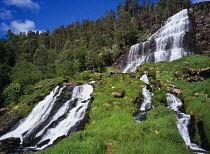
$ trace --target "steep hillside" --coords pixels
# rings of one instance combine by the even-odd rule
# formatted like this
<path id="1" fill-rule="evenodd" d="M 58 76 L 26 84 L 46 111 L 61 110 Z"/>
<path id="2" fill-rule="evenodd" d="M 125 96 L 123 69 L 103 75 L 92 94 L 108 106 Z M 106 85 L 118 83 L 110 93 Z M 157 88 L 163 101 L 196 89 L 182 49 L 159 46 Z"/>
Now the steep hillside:
<path id="1" fill-rule="evenodd" d="M 185 103 L 182 111 L 192 116 L 192 119 L 189 128 L 192 142 L 196 143 L 206 150 L 210 150 L 210 129 L 209 119 L 210 95 L 210 57 L 203 55 L 191 55 L 176 61 L 170 62 L 160 62 L 156 64 L 146 64 L 137 68 L 138 72 L 135 74 L 123 75 L 125 74 L 114 74 L 109 76 L 105 76 L 96 82 L 94 92 L 92 96 L 94 100 L 91 105 L 91 109 L 89 114 L 90 120 L 84 131 L 74 133 L 71 137 L 65 139 L 51 148 L 45 150 L 39 153 L 67 153 L 65 152 L 74 153 L 144 153 L 192 153 L 185 145 L 176 127 L 177 123 L 173 110 L 167 108 L 166 98 L 165 94 L 169 92 L 180 98 Z M 152 101 L 153 101 L 154 108 L 148 112 L 147 119 L 138 124 L 134 119 L 134 116 L 138 114 L 138 110 L 143 98 L 141 93 L 145 83 L 139 80 L 139 77 L 143 75 L 146 70 L 152 85 L 151 90 L 154 94 Z M 161 87 L 160 91 L 157 87 Z"/>
<path id="2" fill-rule="evenodd" d="M 155 61 L 155 55 L 149 56 L 148 64 L 143 64 L 137 68 L 135 73 L 120 73 L 127 64 L 128 48 L 133 44 L 144 41 L 156 31 L 167 17 L 174 14 L 183 7 L 189 7 L 187 0 L 175 8 L 169 5 L 162 9 L 164 0 L 160 0 L 156 6 L 156 11 L 154 6 L 134 4 L 119 4 L 117 11 L 117 19 L 113 11 L 107 12 L 106 18 L 101 18 L 96 21 L 84 20 L 82 24 L 78 23 L 73 23 L 65 28 L 63 25 L 51 34 L 47 32 L 38 35 L 31 31 L 27 34 L 14 35 L 8 32 L 9 39 L 0 41 L 0 48 L 3 52 L 0 61 L 5 65 L 0 65 L 1 89 L 0 106 L 5 108 L 0 108 L 0 135 L 5 134 L 21 119 L 27 116 L 37 104 L 47 96 L 57 85 L 61 87 L 66 86 L 63 91 L 56 92 L 52 97 L 55 107 L 49 113 L 48 121 L 73 96 L 73 88 L 84 83 L 93 85 L 94 91 L 88 99 L 88 109 L 83 111 L 85 117 L 79 127 L 73 126 L 72 131 L 61 136 L 57 135 L 52 145 L 44 150 L 36 153 L 94 153 L 162 153 L 171 154 L 184 153 L 210 153 L 210 73 L 209 14 L 210 2 L 204 2 L 193 5 L 181 15 L 185 19 L 189 16 L 190 22 L 180 27 L 187 27 L 186 33 L 178 33 L 182 36 L 177 40 L 180 44 L 172 49 L 180 49 L 179 59 L 171 62 L 163 62 Z M 54 129 L 63 120 L 67 117 L 67 109 L 63 115 L 48 125 L 47 120 L 33 128 L 34 132 L 27 137 L 27 141 L 22 142 L 24 147 L 35 146 L 31 151 L 27 149 L 25 153 L 32 152 L 45 145 L 52 139 L 46 138 L 37 142 L 41 137 L 34 135 L 40 131 L 45 135 L 42 129 L 49 126 L 49 130 Z M 0 153 L 11 153 L 24 150 L 19 146 L 20 140 L 29 132 L 27 130 L 15 138 L 0 140 Z M 189 130 L 189 145 L 180 132 L 180 120 L 184 114 L 188 115 L 189 123 L 185 129 Z M 164 45 L 160 40 L 160 45 L 165 46 L 166 50 L 160 50 L 161 54 L 169 51 L 171 56 L 179 54 L 171 52 L 172 43 L 178 36 L 173 37 L 175 31 L 169 39 L 170 44 Z M 150 53 L 154 52 L 156 47 L 153 36 L 145 46 L 141 46 L 139 52 L 142 48 Z M 174 110 L 167 98 L 171 94 L 184 103 Z M 144 89 L 151 99 L 152 106 L 147 104 L 141 109 L 146 98 Z M 72 109 L 76 106 L 78 98 L 72 101 Z M 144 75 L 150 80 L 146 83 L 141 80 Z M 172 61 L 168 57 L 160 55 L 167 61 Z M 178 17 L 176 24 L 183 20 Z M 191 143 L 199 148 L 191 148 Z M 137 8 L 141 8 L 144 12 L 139 12 Z M 174 8 L 169 13 L 169 7 Z M 178 29 L 176 25 L 170 26 Z M 183 124 L 188 122 L 184 119 Z"/>

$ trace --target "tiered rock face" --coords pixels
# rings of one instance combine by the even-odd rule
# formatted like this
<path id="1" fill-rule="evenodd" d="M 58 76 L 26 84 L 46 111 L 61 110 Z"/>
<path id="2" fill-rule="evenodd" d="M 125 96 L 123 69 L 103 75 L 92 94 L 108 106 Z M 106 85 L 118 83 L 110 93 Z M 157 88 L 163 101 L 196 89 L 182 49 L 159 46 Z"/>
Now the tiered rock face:
<path id="1" fill-rule="evenodd" d="M 197 51 L 198 52 L 202 53 L 209 52 L 210 54 L 210 1 L 207 1 L 199 3 L 193 5 L 189 12 L 190 12 L 190 15 L 192 15 L 194 19 L 195 33 L 195 43 Z"/>
<path id="2" fill-rule="evenodd" d="M 190 19 L 191 25 L 190 23 L 191 30 L 187 32 L 186 33 L 183 39 L 183 47 L 188 49 L 191 52 L 193 52 L 197 54 L 206 53 L 210 53 L 210 1 L 204 1 L 206 2 L 202 2 L 195 4 L 194 3 L 190 9 L 189 7 L 189 11 L 188 11 Z M 143 29 L 149 29 L 150 32 L 153 33 L 155 32 L 160 24 L 160 21 L 158 20 L 153 16 L 146 16 L 146 15 L 141 17 L 144 19 L 142 23 L 143 25 Z M 122 72 L 125 67 L 127 63 L 127 58 L 129 53 L 128 49 L 124 49 L 123 53 L 115 60 L 114 67 Z M 150 46 L 150 48 L 147 48 L 152 51 L 155 49 Z"/>

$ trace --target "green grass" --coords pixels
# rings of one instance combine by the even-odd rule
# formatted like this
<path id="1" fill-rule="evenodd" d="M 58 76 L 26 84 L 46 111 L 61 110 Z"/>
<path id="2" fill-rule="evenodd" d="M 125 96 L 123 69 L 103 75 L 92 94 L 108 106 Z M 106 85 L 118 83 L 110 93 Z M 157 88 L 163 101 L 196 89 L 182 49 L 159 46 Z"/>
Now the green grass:
<path id="1" fill-rule="evenodd" d="M 181 153 L 190 153 L 187 149 L 176 127 L 176 123 L 177 121 L 172 110 L 168 109 L 163 105 L 159 104 L 156 108 L 151 110 L 148 114 L 148 119 L 138 124 L 134 119 L 133 114 L 137 112 L 138 110 L 137 106 L 141 103 L 142 99 L 141 93 L 142 89 L 145 85 L 145 83 L 136 78 L 133 78 L 129 75 L 114 75 L 99 82 L 102 84 L 96 83 L 93 97 L 94 99 L 91 105 L 91 109 L 89 114 L 90 120 L 84 131 L 77 132 L 73 134 L 70 137 L 63 140 L 59 143 L 45 150 L 38 152 L 43 154 L 48 153 L 91 153 L 118 153 L 122 154 L 133 153 L 170 153 L 174 154 Z M 114 91 L 119 93 L 123 91 L 126 93 L 121 97 L 116 97 L 111 95 Z"/>
<path id="2" fill-rule="evenodd" d="M 210 105 L 210 78 L 205 79 L 201 81 L 189 82 L 188 79 L 190 78 L 189 76 L 185 77 L 185 70 L 191 70 L 197 72 L 203 70 L 210 69 L 210 58 L 206 55 L 190 55 L 178 60 L 171 62 L 160 62 L 156 64 L 149 64 L 150 68 L 146 68 L 148 64 L 144 66 L 140 66 L 138 69 L 139 73 L 142 73 L 145 69 L 149 70 L 148 75 L 151 80 L 155 83 L 160 83 L 163 92 L 155 90 L 153 100 L 154 103 L 158 104 L 158 101 L 164 103 L 164 98 L 163 94 L 169 91 L 168 87 L 173 86 L 180 89 L 182 93 L 178 97 L 183 100 L 184 104 L 184 109 L 186 113 L 191 115 L 195 117 L 195 123 L 194 127 L 196 130 L 195 135 L 192 139 L 195 143 L 201 144 L 202 140 L 199 135 L 198 128 L 199 123 L 203 123 L 204 131 L 206 136 L 206 140 L 210 143 L 210 111 L 209 113 Z"/>
<path id="3" fill-rule="evenodd" d="M 166 99 L 165 95 L 169 90 L 169 86 L 181 89 L 181 94 L 177 95 L 184 103 L 183 111 L 194 116 L 195 120 L 193 127 L 195 131 L 192 141 L 198 144 L 202 144 L 201 137 L 199 133 L 199 124 L 203 123 L 203 130 L 206 136 L 206 140 L 210 143 L 210 114 L 209 110 L 210 106 L 210 78 L 206 78 L 205 80 L 196 82 L 189 82 L 184 71 L 186 69 L 202 70 L 210 67 L 210 58 L 204 55 L 193 55 L 171 62 L 160 62 L 156 64 L 148 64 L 137 67 L 137 74 L 123 75 L 118 74 L 112 75 L 108 73 L 97 73 L 85 72 L 81 74 L 74 80 L 87 81 L 95 80 L 93 98 L 91 105 L 90 111 L 88 112 L 90 119 L 86 125 L 84 131 L 75 132 L 69 137 L 64 139 L 60 142 L 42 151 L 36 152 L 43 154 L 55 153 L 72 154 L 101 154 L 105 153 L 112 154 L 125 154 L 129 153 L 134 154 L 138 153 L 147 154 L 178 154 L 193 153 L 186 146 L 177 129 L 177 119 L 175 118 L 174 111 L 166 108 Z M 138 78 L 147 70 L 148 77 L 153 86 L 151 90 L 154 94 L 152 101 L 155 108 L 149 111 L 147 115 L 147 120 L 140 123 L 135 121 L 133 116 L 140 112 L 138 108 L 143 100 L 142 89 L 146 84 Z M 62 78 L 54 80 L 46 80 L 29 87 L 26 91 L 27 95 L 22 96 L 21 101 L 24 106 L 19 106 L 21 114 L 26 115 L 34 104 L 31 100 L 35 99 L 36 95 L 41 93 L 48 94 L 53 87 L 45 83 L 62 82 Z M 158 85 L 162 90 L 157 89 L 154 85 Z M 39 86 L 44 86 L 40 89 L 35 88 Z M 106 70 L 112 70 L 110 68 Z"/>

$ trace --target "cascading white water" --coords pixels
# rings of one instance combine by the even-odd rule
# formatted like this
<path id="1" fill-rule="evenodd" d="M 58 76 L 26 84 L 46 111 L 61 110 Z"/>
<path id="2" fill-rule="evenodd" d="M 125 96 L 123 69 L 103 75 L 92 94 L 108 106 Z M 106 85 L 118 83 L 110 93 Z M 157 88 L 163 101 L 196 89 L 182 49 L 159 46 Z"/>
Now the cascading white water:
<path id="1" fill-rule="evenodd" d="M 4 135 L 0 137 L 0 140 L 7 138 L 13 137 L 17 137 L 21 138 L 21 143 L 26 142 L 35 142 L 30 144 L 32 148 L 39 150 L 43 149 L 52 144 L 57 139 L 63 136 L 67 136 L 73 132 L 75 132 L 77 126 L 84 117 L 90 101 L 90 95 L 93 91 L 93 87 L 88 84 L 84 84 L 79 86 L 74 87 L 72 97 L 67 101 L 58 109 L 53 109 L 56 105 L 56 100 L 57 98 L 65 87 L 60 88 L 57 86 L 44 100 L 39 102 L 33 109 L 31 113 L 25 118 L 20 121 L 17 126 L 14 127 L 11 131 Z"/>
<path id="2" fill-rule="evenodd" d="M 59 96 L 62 91 L 64 87 L 63 87 L 59 89 L 59 86 L 56 86 L 56 87 L 45 99 L 41 101 L 35 106 L 30 114 L 25 118 L 19 121 L 19 123 L 13 128 L 11 129 L 13 130 L 4 135 L 0 137 L 0 140 L 7 138 L 14 137 L 19 137 L 21 140 L 21 144 L 23 141 L 22 134 L 26 133 L 30 133 L 30 129 L 31 130 L 34 128 L 47 118 L 56 100 L 57 96 L 58 96 Z M 57 92 L 57 95 L 56 94 Z"/>
<path id="3" fill-rule="evenodd" d="M 201 151 L 205 152 L 205 150 L 200 148 L 197 144 L 191 142 L 188 129 L 188 125 L 190 124 L 190 115 L 185 114 L 179 111 L 179 107 L 180 108 L 182 107 L 182 103 L 180 99 L 179 99 L 173 95 L 169 93 L 166 94 L 166 96 L 168 105 L 168 109 L 169 108 L 175 111 L 175 114 L 178 121 L 177 127 L 179 131 L 179 132 L 183 139 L 186 145 L 187 146 L 194 151 L 198 151 L 203 152 Z M 198 153 L 200 152 L 195 152 Z"/>
<path id="4" fill-rule="evenodd" d="M 140 79 L 140 80 L 145 82 L 146 84 L 150 84 L 149 80 L 146 74 L 146 71 L 145 73 Z"/>
<path id="5" fill-rule="evenodd" d="M 59 123 L 56 127 L 52 128 L 50 128 L 47 130 L 42 138 L 39 143 L 48 139 L 50 139 L 49 143 L 38 149 L 43 149 L 49 145 L 54 143 L 52 142 L 57 139 L 59 137 L 64 135 L 67 136 L 69 132 L 70 129 L 75 126 L 77 122 L 83 118 L 85 116 L 85 112 L 88 106 L 90 100 L 90 95 L 93 91 L 93 87 L 91 85 L 85 84 L 83 85 L 74 87 L 73 94 L 71 100 L 66 102 L 57 113 L 61 116 L 67 105 L 68 104 L 72 101 L 73 101 L 77 100 L 76 105 L 77 106 L 73 108 L 67 113 L 67 117 Z M 60 117 L 56 115 L 52 118 L 55 118 Z M 39 133 L 37 136 L 40 135 Z"/>
<path id="6" fill-rule="evenodd" d="M 144 98 L 144 99 L 141 105 L 140 109 L 140 113 L 135 117 L 134 118 L 137 122 L 141 122 L 141 121 L 146 119 L 146 115 L 149 110 L 153 108 L 152 103 L 152 99 L 153 93 L 151 93 L 148 89 L 147 91 L 147 86 L 145 86 L 142 90 L 142 94 Z M 149 84 L 149 80 L 146 74 L 146 73 L 139 79 L 145 82 L 147 84 Z"/>
<path id="7" fill-rule="evenodd" d="M 172 61 L 183 57 L 188 55 L 193 54 L 193 53 L 189 51 L 184 47 L 183 40 L 185 35 L 190 29 L 190 23 L 187 9 L 185 9 L 171 17 L 166 21 L 164 26 L 161 28 L 154 34 L 148 38 L 146 42 L 139 43 L 131 47 L 129 54 L 127 58 L 127 65 L 125 69 L 124 68 L 123 73 L 135 72 L 136 71 L 136 67 L 143 64 L 153 62 L 151 63 L 156 63 L 162 61 Z"/>

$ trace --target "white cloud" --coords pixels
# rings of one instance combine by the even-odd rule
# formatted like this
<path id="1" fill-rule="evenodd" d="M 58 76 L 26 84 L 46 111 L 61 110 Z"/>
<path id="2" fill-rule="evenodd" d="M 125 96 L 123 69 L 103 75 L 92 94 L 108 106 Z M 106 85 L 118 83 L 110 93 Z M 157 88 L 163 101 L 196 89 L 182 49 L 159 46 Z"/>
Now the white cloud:
<path id="1" fill-rule="evenodd" d="M 12 5 L 16 6 L 20 8 L 24 8 L 35 9 L 37 10 L 41 8 L 40 7 L 39 4 L 36 3 L 31 0 L 4 0 L 4 3 L 8 5 Z"/>
<path id="2" fill-rule="evenodd" d="M 11 10 L 7 10 L 4 8 L 0 8 L 0 19 L 4 20 L 8 19 L 12 19 L 13 18 L 12 11 Z"/>
<path id="3" fill-rule="evenodd" d="M 3 22 L 4 23 L 1 23 L 0 27 L 0 31 L 2 31 L 7 32 L 10 28 L 7 24 Z"/>
<path id="4" fill-rule="evenodd" d="M 36 30 L 36 27 L 34 22 L 30 20 L 26 19 L 23 23 L 21 20 L 15 20 L 10 23 L 10 25 L 5 24 L 7 23 L 2 23 L 0 27 L 0 31 L 1 30 L 5 32 L 9 30 L 10 29 L 11 29 L 13 33 L 18 34 L 21 32 L 25 32 L 27 35 L 27 32 L 31 30 L 32 31 L 37 31 L 41 32 L 41 30 Z"/>
<path id="5" fill-rule="evenodd" d="M 26 19 L 25 22 L 23 22 L 20 20 L 15 20 L 11 22 L 10 26 L 13 32 L 16 33 L 23 32 L 27 32 L 27 31 L 35 29 L 35 23 L 32 21 Z"/>
<path id="6" fill-rule="evenodd" d="M 210 1 L 208 0 L 192 0 L 192 3 L 197 3 L 205 1 Z"/>

